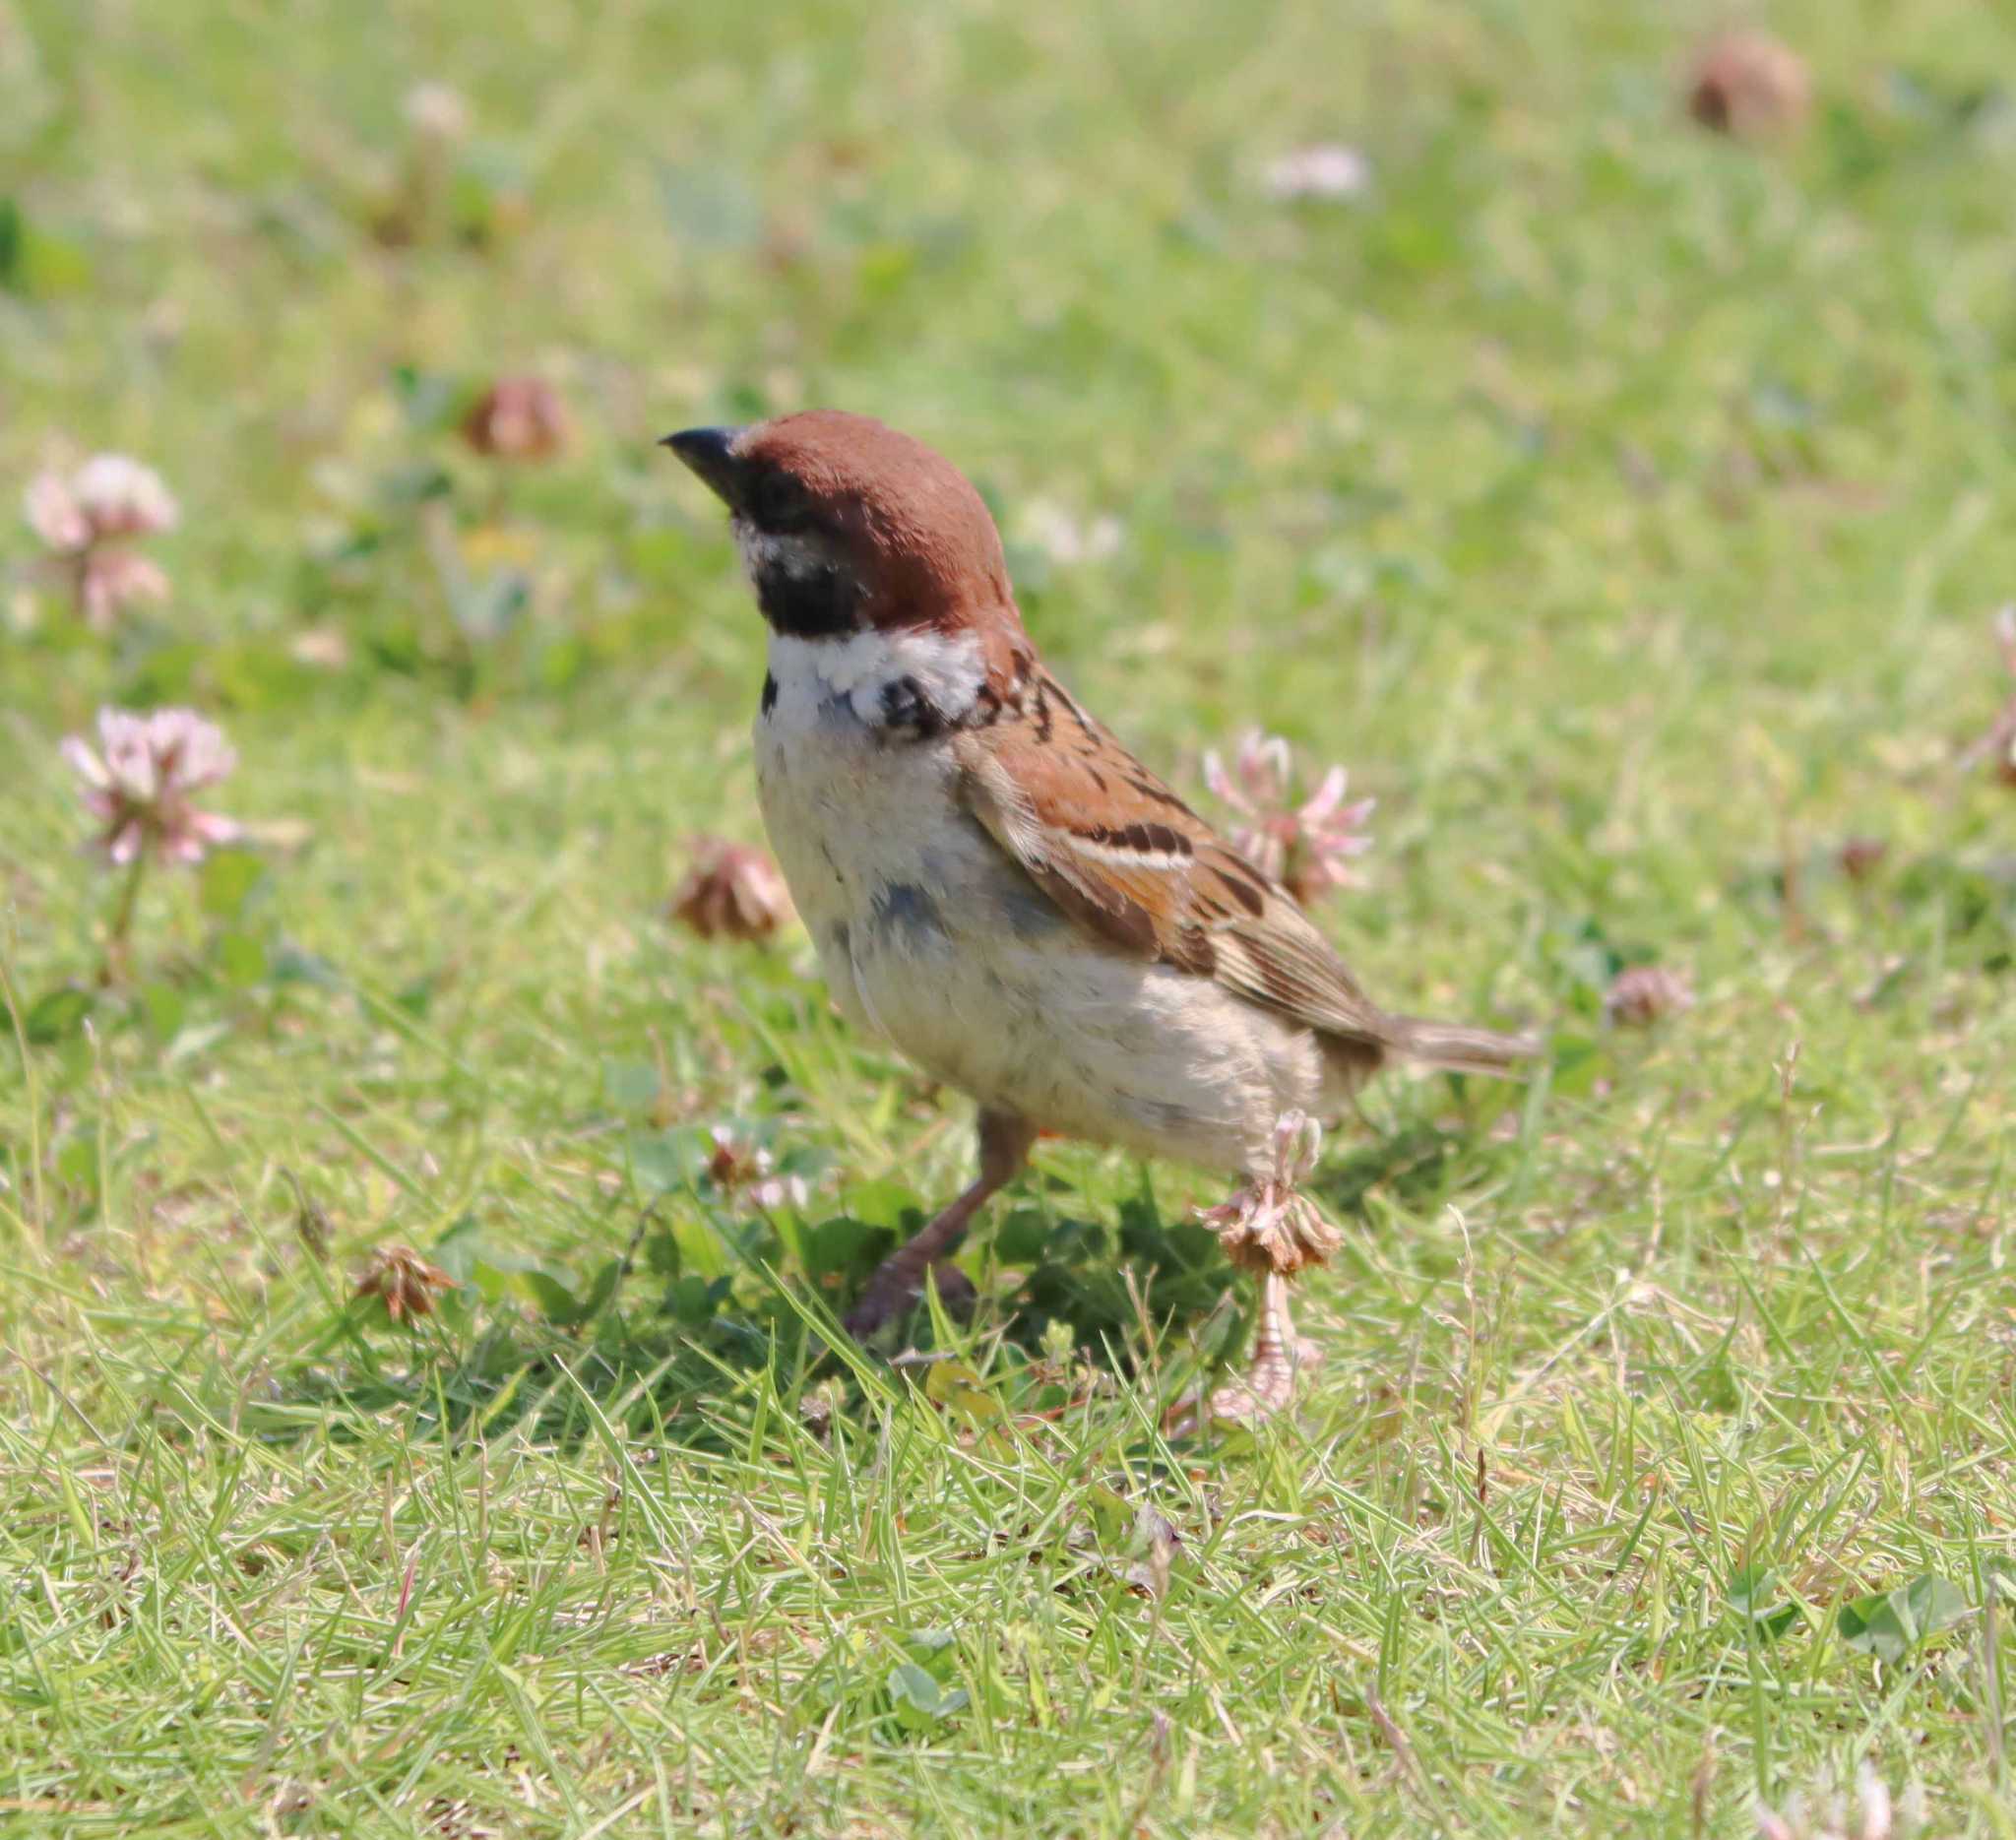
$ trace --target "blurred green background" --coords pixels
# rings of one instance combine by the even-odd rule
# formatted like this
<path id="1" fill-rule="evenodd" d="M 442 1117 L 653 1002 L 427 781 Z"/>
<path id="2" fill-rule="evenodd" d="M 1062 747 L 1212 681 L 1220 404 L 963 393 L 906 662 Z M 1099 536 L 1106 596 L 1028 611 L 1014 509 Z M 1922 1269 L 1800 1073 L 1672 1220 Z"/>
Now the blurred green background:
<path id="1" fill-rule="evenodd" d="M 1986 619 L 2016 578 L 2015 14 L 1975 0 L 1788 4 L 921 5 L 0 0 L 0 483 L 111 449 L 160 470 L 182 521 L 148 545 L 173 590 L 96 632 L 74 616 L 25 525 L 0 539 L 0 937 L 14 1046 L 0 1060 L 0 1465 L 10 1595 L 0 1616 L 0 1805 L 39 1832 L 1723 1832 L 1863 1760 L 1926 1786 L 1934 1832 L 2011 1833 L 1990 1631 L 2010 1538 L 2010 792 L 1955 759 L 2009 697 Z M 746 738 L 763 640 L 715 506 L 652 443 L 667 429 L 815 405 L 872 412 L 944 449 L 996 507 L 1029 626 L 1065 680 L 1176 782 L 1256 723 L 1380 798 L 1365 881 L 1322 916 L 1371 989 L 1398 1007 L 1546 1022 L 1557 1057 L 1531 1092 L 1390 1083 L 1333 1155 L 1327 1199 L 1352 1232 L 1304 1313 L 1331 1357 L 1300 1426 L 1248 1449 L 1165 1443 L 1156 1410 L 1238 1345 L 1241 1301 L 1186 1211 L 1207 1183 L 1060 1146 L 975 1242 L 977 1324 L 918 1332 L 960 1365 L 936 1390 L 825 1355 L 802 1310 L 844 1299 L 890 1231 L 965 1179 L 965 1111 L 832 1019 L 800 934 L 761 947 L 690 939 L 663 913 L 700 833 L 759 841 Z M 177 703 L 220 722 L 242 761 L 215 797 L 254 846 L 145 884 L 129 977 L 94 983 L 113 896 L 55 744 L 103 706 Z M 1688 115 L 1705 46 L 1730 26 L 1773 33 L 1802 70 L 1718 133 Z M 558 393 L 570 438 L 536 464 L 472 452 L 463 422 L 488 385 L 524 375 Z M 349 1293 L 362 1260 L 401 1241 L 464 1281 L 415 1336 Z M 803 1209 L 753 1210 L 704 1174 L 718 1123 L 810 1185 Z M 1604 1022 L 1612 976 L 1654 962 L 1691 974 L 1699 1003 L 1643 1037 Z M 1330 145 L 1364 162 L 1346 196 L 1291 196 L 1280 161 Z M 1940 1613 L 1871 1638 L 1868 1606 L 1915 1587 Z"/>

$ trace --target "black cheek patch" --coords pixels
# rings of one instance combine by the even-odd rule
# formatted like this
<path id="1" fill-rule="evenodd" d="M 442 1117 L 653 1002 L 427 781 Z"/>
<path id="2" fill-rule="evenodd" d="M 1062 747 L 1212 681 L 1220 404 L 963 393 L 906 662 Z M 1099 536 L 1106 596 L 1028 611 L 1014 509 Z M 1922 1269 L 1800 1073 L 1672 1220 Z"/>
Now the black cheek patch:
<path id="1" fill-rule="evenodd" d="M 774 630 L 785 636 L 806 639 L 845 635 L 857 629 L 860 595 L 857 584 L 842 572 L 829 566 L 805 573 L 767 563 L 756 571 L 755 584 L 760 609 Z"/>
<path id="2" fill-rule="evenodd" d="M 909 730 L 919 738 L 928 738 L 941 732 L 945 725 L 942 716 L 913 677 L 907 674 L 885 684 L 881 696 L 883 723 L 888 727 Z"/>

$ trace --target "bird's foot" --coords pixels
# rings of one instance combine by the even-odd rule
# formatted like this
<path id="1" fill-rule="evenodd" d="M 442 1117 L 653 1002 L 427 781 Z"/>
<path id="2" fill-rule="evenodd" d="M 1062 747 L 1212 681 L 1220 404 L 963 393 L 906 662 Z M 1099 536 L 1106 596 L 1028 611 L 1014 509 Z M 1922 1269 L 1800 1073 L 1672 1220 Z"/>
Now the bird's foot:
<path id="1" fill-rule="evenodd" d="M 1168 1428 L 1171 1434 L 1185 1434 L 1210 1422 L 1252 1428 L 1289 1411 L 1298 1377 L 1322 1364 L 1322 1350 L 1296 1332 L 1289 1312 L 1287 1280 L 1272 1273 L 1262 1280 L 1259 1321 L 1248 1370 L 1242 1378 L 1215 1390 L 1200 1405 L 1193 1399 L 1178 1407 Z"/>
<path id="2" fill-rule="evenodd" d="M 1322 1354 L 1315 1344 L 1298 1337 L 1286 1345 L 1278 1340 L 1263 1340 L 1257 1347 L 1244 1376 L 1215 1390 L 1205 1403 L 1205 1415 L 1215 1422 L 1252 1427 L 1286 1413 L 1292 1403 L 1297 1377 L 1321 1364 Z"/>
<path id="3" fill-rule="evenodd" d="M 920 1274 L 914 1265 L 900 1266 L 900 1254 L 878 1269 L 858 1301 L 844 1319 L 844 1327 L 857 1341 L 866 1341 L 893 1320 L 905 1314 L 921 1299 L 926 1276 L 935 1287 L 940 1302 L 950 1314 L 963 1315 L 970 1311 L 976 1300 L 976 1289 L 965 1273 L 948 1260 L 929 1265 Z"/>
<path id="4" fill-rule="evenodd" d="M 893 1319 L 908 1312 L 922 1294 L 927 1274 L 935 1285 L 940 1301 L 951 1313 L 969 1312 L 976 1299 L 974 1285 L 950 1260 L 976 1212 L 1023 1168 L 1037 1130 L 1017 1116 L 982 1109 L 978 1122 L 981 1167 L 978 1178 L 909 1242 L 884 1260 L 843 1324 L 856 1341 L 865 1341 Z"/>

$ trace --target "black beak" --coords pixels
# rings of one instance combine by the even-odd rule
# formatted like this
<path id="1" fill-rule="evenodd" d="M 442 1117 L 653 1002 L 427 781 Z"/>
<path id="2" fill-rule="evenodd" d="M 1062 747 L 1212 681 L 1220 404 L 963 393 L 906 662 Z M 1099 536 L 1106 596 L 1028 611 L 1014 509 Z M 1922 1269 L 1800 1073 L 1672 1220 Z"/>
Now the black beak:
<path id="1" fill-rule="evenodd" d="M 660 444 L 667 447 L 732 510 L 743 504 L 750 470 L 733 456 L 732 445 L 745 431 L 738 426 L 691 428 L 665 436 Z"/>

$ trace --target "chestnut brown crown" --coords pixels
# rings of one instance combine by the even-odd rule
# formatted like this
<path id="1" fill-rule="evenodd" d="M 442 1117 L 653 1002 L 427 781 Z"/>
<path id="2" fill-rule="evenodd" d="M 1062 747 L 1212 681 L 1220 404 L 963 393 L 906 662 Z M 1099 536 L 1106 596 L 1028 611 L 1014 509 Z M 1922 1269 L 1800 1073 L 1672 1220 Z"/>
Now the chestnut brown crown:
<path id="1" fill-rule="evenodd" d="M 671 435 L 664 442 L 726 505 L 764 615 L 778 631 L 803 638 L 845 635 L 868 627 L 953 629 L 1005 617 L 1019 627 L 999 535 L 981 495 L 955 466 L 924 444 L 870 417 L 819 409 L 741 427 L 698 428 Z"/>

